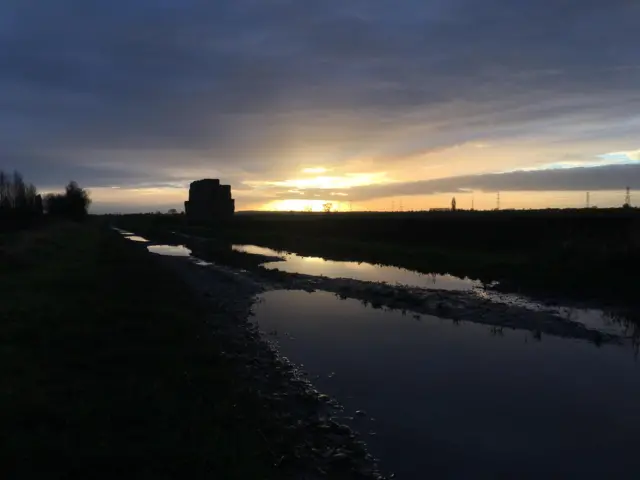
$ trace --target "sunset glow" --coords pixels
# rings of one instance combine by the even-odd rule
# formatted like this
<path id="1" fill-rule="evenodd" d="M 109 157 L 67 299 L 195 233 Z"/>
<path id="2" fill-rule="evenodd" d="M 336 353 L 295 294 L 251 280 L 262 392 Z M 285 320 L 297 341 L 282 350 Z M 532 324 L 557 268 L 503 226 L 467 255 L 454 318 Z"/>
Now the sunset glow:
<path id="1" fill-rule="evenodd" d="M 275 200 L 264 205 L 258 209 L 269 211 L 305 211 L 322 212 L 326 203 L 331 203 L 331 211 L 345 211 L 346 205 L 342 202 L 338 202 L 331 200 L 309 199 L 310 200 L 288 199 L 283 200 Z"/>
<path id="2" fill-rule="evenodd" d="M 640 105 L 636 1 L 611 2 L 596 9 L 594 2 L 520 1 L 495 0 L 490 8 L 465 0 L 409 2 L 410 7 L 389 2 L 311 2 L 302 7 L 296 2 L 152 2 L 147 0 L 119 6 L 112 15 L 110 2 L 89 2 L 79 22 L 70 0 L 33 9 L 20 7 L 22 1 L 0 5 L 0 17 L 12 20 L 0 26 L 0 43 L 13 55 L 3 68 L 0 152 L 8 170 L 17 168 L 42 191 L 56 191 L 72 179 L 93 192 L 92 213 L 182 210 L 190 181 L 214 177 L 231 186 L 237 210 L 320 210 L 326 201 L 355 210 L 444 208 L 452 199 L 474 191 L 476 208 L 493 208 L 498 189 L 511 207 L 579 206 L 587 191 L 602 204 L 621 205 L 624 188 L 640 189 Z M 42 20 L 49 14 L 53 20 L 44 31 Z M 503 13 L 488 21 L 492 9 Z M 54 73 L 50 65 L 65 65 Z"/>
<path id="3" fill-rule="evenodd" d="M 279 181 L 245 182 L 253 187 L 277 187 L 301 190 L 312 189 L 348 189 L 352 187 L 388 183 L 385 172 L 375 172 L 373 173 L 349 173 L 339 176 L 318 176 L 303 178 L 296 178 Z"/>
<path id="4" fill-rule="evenodd" d="M 315 167 L 311 168 L 306 168 L 302 170 L 303 173 L 312 174 L 317 174 L 326 173 L 328 170 L 326 168 L 320 167 Z"/>

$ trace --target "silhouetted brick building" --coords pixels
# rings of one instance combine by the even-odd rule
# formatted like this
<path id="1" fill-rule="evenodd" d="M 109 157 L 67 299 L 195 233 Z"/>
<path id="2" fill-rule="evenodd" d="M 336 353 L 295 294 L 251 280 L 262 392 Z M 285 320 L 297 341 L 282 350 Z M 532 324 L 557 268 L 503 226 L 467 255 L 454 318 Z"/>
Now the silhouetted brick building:
<path id="1" fill-rule="evenodd" d="M 235 202 L 231 195 L 231 189 L 230 185 L 220 185 L 219 179 L 202 179 L 191 183 L 189 190 L 189 200 L 185 202 L 185 211 L 188 221 L 195 223 L 207 223 L 223 219 L 229 218 L 234 215 L 235 207 Z"/>

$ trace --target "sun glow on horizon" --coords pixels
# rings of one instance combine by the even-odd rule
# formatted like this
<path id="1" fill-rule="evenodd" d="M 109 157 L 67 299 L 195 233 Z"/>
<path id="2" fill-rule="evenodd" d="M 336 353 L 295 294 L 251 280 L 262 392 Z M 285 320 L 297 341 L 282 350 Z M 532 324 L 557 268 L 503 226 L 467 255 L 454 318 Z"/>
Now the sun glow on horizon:
<path id="1" fill-rule="evenodd" d="M 342 175 L 330 176 L 321 175 L 307 178 L 295 178 L 278 181 L 245 182 L 249 187 L 280 187 L 290 189 L 302 190 L 309 189 L 347 189 L 353 187 L 377 184 L 389 183 L 390 180 L 386 178 L 386 172 L 375 172 L 371 173 L 347 173 Z"/>
<path id="2" fill-rule="evenodd" d="M 339 201 L 315 199 L 285 199 L 281 200 L 275 200 L 263 205 L 260 210 L 269 211 L 297 211 L 301 212 L 305 211 L 320 212 L 324 211 L 325 205 L 329 203 L 331 204 L 331 211 L 345 211 L 345 203 Z"/>

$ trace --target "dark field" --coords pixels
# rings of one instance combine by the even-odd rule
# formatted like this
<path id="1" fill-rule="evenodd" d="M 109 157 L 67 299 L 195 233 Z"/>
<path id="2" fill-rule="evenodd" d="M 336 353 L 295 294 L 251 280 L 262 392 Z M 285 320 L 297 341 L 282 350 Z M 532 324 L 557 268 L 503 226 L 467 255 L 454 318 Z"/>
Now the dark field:
<path id="1" fill-rule="evenodd" d="M 160 235 L 178 231 L 231 243 L 248 243 L 336 260 L 362 261 L 402 267 L 426 273 L 444 273 L 481 280 L 485 283 L 499 282 L 499 289 L 542 296 L 549 299 L 557 298 L 600 303 L 615 303 L 636 304 L 636 289 L 631 280 L 640 267 L 640 212 L 636 209 L 578 209 L 574 210 L 422 212 L 392 213 L 266 213 L 238 214 L 231 222 L 209 227 L 187 225 L 182 216 L 154 215 L 128 215 L 117 218 L 118 225 L 144 235 Z"/>
<path id="2" fill-rule="evenodd" d="M 254 384 L 237 376 L 237 364 L 219 354 L 229 348 L 220 337 L 212 337 L 199 302 L 181 281 L 159 266 L 152 256 L 100 224 L 59 223 L 28 231 L 0 236 L 0 286 L 3 300 L 0 304 L 0 374 L 3 386 L 0 395 L 3 434 L 2 471 L 13 478 L 115 478 L 121 474 L 129 478 L 286 478 L 286 469 L 276 469 L 277 442 L 272 441 L 275 418 L 254 390 Z"/>
<path id="3" fill-rule="evenodd" d="M 283 417 L 296 424 L 289 404 L 268 399 L 261 381 L 272 377 L 280 386 L 289 382 L 269 367 L 255 375 L 237 375 L 256 360 L 244 339 L 234 344 L 218 330 L 212 335 L 210 319 L 216 315 L 232 326 L 239 321 L 215 302 L 243 295 L 233 282 L 214 284 L 207 303 L 158 257 L 147 253 L 145 244 L 128 241 L 107 227 L 113 224 L 159 242 L 180 239 L 175 233 L 211 238 L 214 242 L 195 242 L 193 254 L 206 259 L 196 248 L 215 250 L 222 264 L 250 269 L 265 258 L 223 248 L 233 243 L 255 244 L 333 259 L 363 261 L 501 282 L 501 289 L 629 306 L 633 312 L 635 289 L 631 281 L 638 266 L 638 216 L 636 210 L 603 211 L 483 212 L 380 214 L 273 214 L 239 215 L 227 224 L 207 227 L 186 225 L 181 215 L 136 215 L 95 218 L 83 223 L 48 220 L 29 230 L 0 235 L 1 340 L 2 424 L 9 435 L 3 451 L 5 468 L 24 477 L 45 473 L 55 478 L 79 477 L 108 478 L 123 474 L 137 478 L 205 477 L 228 478 L 290 478 L 307 464 L 297 456 L 300 443 L 313 451 L 324 451 L 321 436 L 312 444 L 296 429 L 283 424 Z M 292 297 L 285 296 L 268 318 L 276 328 Z M 305 314 L 306 297 L 294 317 Z M 327 478 L 352 478 L 338 475 L 339 469 Z M 209 270 L 196 268 L 203 276 Z"/>

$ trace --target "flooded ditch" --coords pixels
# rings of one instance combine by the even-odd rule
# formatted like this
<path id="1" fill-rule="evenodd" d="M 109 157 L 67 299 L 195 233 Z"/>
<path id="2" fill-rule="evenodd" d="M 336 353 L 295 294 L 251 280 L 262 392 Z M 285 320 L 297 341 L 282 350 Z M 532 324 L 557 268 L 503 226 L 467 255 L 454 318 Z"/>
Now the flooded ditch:
<path id="1" fill-rule="evenodd" d="M 640 416 L 636 412 L 640 397 L 640 367 L 634 355 L 634 341 L 628 325 L 602 310 L 546 305 L 522 297 L 491 292 L 472 280 L 442 275 L 434 277 L 392 267 L 309 258 L 252 245 L 203 248 L 204 242 L 185 239 L 172 245 L 148 242 L 147 249 L 154 254 L 189 259 L 197 271 L 209 270 L 223 275 L 229 291 L 223 302 L 233 303 L 234 283 L 255 301 L 252 320 L 278 353 L 305 372 L 314 387 L 334 398 L 346 409 L 338 420 L 357 430 L 386 470 L 396 472 L 399 478 L 467 478 L 480 476 L 494 478 L 539 478 L 553 471 L 565 477 L 624 477 L 623 473 L 633 471 L 635 437 L 640 434 Z M 256 257 L 263 267 L 242 269 L 224 264 L 229 253 Z M 134 241 L 132 232 L 120 232 Z M 207 283 L 204 276 L 193 285 Z"/>
<path id="2" fill-rule="evenodd" d="M 406 285 L 413 287 L 463 291 L 468 291 L 482 286 L 481 282 L 465 278 L 461 278 L 450 275 L 434 274 L 425 274 L 396 267 L 375 265 L 364 262 L 332 261 L 319 257 L 307 257 L 288 252 L 281 252 L 271 249 L 254 245 L 232 245 L 233 250 L 246 253 L 282 257 L 281 261 L 267 262 L 263 266 L 268 269 L 275 269 L 289 273 L 297 273 L 334 278 L 348 278 L 357 280 Z"/>
<path id="3" fill-rule="evenodd" d="M 640 366 L 629 352 L 616 346 L 595 347 L 587 342 L 545 336 L 543 341 L 525 330 L 498 330 L 468 322 L 454 322 L 433 316 L 423 316 L 418 319 L 395 312 L 368 308 L 354 300 L 341 300 L 326 292 L 275 291 L 262 294 L 255 310 L 255 323 L 271 338 L 277 339 L 281 353 L 302 366 L 318 389 L 338 399 L 345 407 L 345 420 L 364 435 L 372 453 L 401 478 L 425 478 L 426 471 L 438 478 L 475 478 L 481 471 L 484 478 L 540 478 L 552 471 L 561 472 L 572 478 L 612 475 L 632 469 L 636 437 L 640 432 L 640 415 L 636 412 L 640 396 Z"/>

